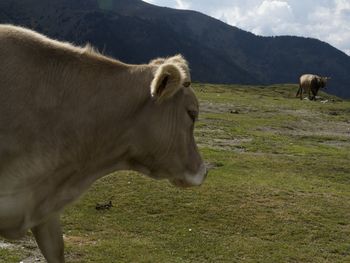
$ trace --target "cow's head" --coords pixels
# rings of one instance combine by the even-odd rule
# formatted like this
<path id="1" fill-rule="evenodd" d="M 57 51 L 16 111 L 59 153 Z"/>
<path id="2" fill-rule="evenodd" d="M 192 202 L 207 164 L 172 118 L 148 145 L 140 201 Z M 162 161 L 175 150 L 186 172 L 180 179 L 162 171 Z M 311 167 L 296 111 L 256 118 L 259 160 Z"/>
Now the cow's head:
<path id="1" fill-rule="evenodd" d="M 190 86 L 191 82 L 188 65 L 185 59 L 182 56 L 178 55 L 167 59 L 159 59 L 151 61 L 149 65 L 152 69 L 153 73 L 153 79 L 150 84 L 150 94 L 149 99 L 138 116 L 137 125 L 139 136 L 135 136 L 135 148 L 133 152 L 135 169 L 144 173 L 153 178 L 160 179 L 168 179 L 172 184 L 183 187 L 192 186 L 198 186 L 202 184 L 206 176 L 207 172 L 204 164 L 196 145 L 193 133 L 195 121 L 198 119 L 198 102 L 193 91 Z"/>
<path id="2" fill-rule="evenodd" d="M 321 77 L 320 80 L 320 88 L 326 88 L 326 87 L 328 80 L 332 79 L 329 77 Z"/>

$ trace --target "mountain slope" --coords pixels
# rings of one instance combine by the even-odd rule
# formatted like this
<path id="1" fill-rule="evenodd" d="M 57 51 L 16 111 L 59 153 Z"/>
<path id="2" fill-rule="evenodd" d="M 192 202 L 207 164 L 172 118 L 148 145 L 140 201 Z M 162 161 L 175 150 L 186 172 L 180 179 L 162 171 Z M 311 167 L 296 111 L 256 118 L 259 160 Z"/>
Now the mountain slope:
<path id="1" fill-rule="evenodd" d="M 2 0 L 0 4 L 0 22 L 18 24 L 33 28 L 52 37 L 73 42 L 79 44 L 90 42 L 106 53 L 129 63 L 139 63 L 146 62 L 154 57 L 171 55 L 177 53 L 183 53 L 191 63 L 193 79 L 201 82 L 224 83 L 262 84 L 296 82 L 302 73 L 312 73 L 331 76 L 330 92 L 343 97 L 350 97 L 350 57 L 338 50 L 319 40 L 288 36 L 282 37 L 260 37 L 228 25 L 220 21 L 197 12 L 158 7 L 138 0 L 54 0 L 50 1 L 38 0 Z"/>

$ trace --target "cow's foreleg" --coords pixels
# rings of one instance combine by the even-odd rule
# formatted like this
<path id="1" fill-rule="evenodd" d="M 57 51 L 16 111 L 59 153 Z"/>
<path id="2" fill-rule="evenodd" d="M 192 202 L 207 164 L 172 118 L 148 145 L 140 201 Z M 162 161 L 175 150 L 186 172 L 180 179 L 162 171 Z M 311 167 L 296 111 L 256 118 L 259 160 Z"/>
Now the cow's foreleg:
<path id="1" fill-rule="evenodd" d="M 300 100 L 304 99 L 303 98 L 303 89 L 300 85 Z"/>
<path id="2" fill-rule="evenodd" d="M 313 94 L 312 100 L 316 100 L 315 101 L 317 100 L 316 97 L 318 90 L 313 89 L 312 92 L 312 96 Z"/>
<path id="3" fill-rule="evenodd" d="M 308 92 L 308 96 L 309 100 L 312 100 L 311 92 L 311 88 L 309 86 Z"/>
<path id="4" fill-rule="evenodd" d="M 62 233 L 59 219 L 59 215 L 53 215 L 48 219 L 44 222 L 39 225 L 34 227 L 31 229 L 35 237 L 37 243 L 42 253 L 46 259 L 48 263 L 64 263 L 64 246 Z"/>

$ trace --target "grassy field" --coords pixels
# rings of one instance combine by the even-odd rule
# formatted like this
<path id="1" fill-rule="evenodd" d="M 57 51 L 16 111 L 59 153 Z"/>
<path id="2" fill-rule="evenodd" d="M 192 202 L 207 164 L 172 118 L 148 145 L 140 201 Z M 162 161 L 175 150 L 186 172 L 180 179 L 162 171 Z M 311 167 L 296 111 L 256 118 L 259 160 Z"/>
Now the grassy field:
<path id="1" fill-rule="evenodd" d="M 154 181 L 134 173 L 119 173 L 108 176 L 98 182 L 76 203 L 65 210 L 62 219 L 64 228 L 67 262 L 164 262 L 168 263 L 207 262 L 350 262 L 350 103 L 321 93 L 324 101 L 313 102 L 294 98 L 297 89 L 296 85 L 281 85 L 261 87 L 225 86 L 196 84 L 195 88 L 201 103 L 201 114 L 196 131 L 196 138 L 205 159 L 213 167 L 205 184 L 200 188 L 185 190 L 174 188 L 164 181 Z M 28 256 L 27 263 L 39 254 L 29 233 L 27 238 L 8 247 L 0 249 L 0 262 L 18 262 Z M 112 209 L 99 211 L 95 209 L 96 204 L 110 201 L 114 202 Z M 0 239 L 0 247 L 6 246 Z"/>

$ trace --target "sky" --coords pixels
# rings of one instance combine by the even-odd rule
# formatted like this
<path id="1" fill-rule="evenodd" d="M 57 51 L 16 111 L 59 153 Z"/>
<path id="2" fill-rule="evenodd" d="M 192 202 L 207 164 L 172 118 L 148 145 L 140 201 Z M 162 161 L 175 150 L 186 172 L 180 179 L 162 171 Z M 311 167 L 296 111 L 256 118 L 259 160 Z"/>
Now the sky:
<path id="1" fill-rule="evenodd" d="M 251 32 L 257 35 L 267 36 L 290 35 L 316 38 L 326 42 L 350 55 L 350 0 L 145 0 L 145 2 L 151 3 L 157 5 L 180 9 L 187 9 L 196 10 L 221 20 L 229 24 Z"/>

